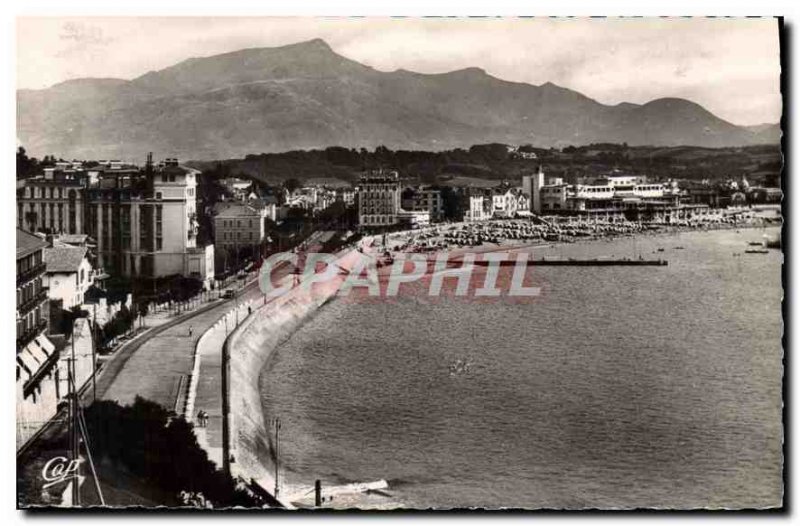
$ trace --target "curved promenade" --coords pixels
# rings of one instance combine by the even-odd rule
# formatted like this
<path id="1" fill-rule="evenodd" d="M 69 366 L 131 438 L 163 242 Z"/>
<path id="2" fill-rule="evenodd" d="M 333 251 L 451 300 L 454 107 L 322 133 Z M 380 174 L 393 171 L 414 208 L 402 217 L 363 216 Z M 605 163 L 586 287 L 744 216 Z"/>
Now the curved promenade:
<path id="1" fill-rule="evenodd" d="M 229 386 L 229 414 L 230 470 L 232 475 L 248 482 L 254 481 L 272 494 L 274 487 L 274 470 L 271 437 L 264 415 L 259 388 L 259 376 L 272 351 L 318 308 L 335 296 L 347 276 L 343 272 L 326 282 L 314 285 L 312 289 L 300 284 L 287 293 L 268 301 L 255 301 L 250 304 L 253 313 L 247 316 L 247 309 L 239 312 L 246 317 L 229 337 L 227 346 L 229 355 L 227 382 Z M 195 394 L 189 395 L 195 413 L 201 409 L 209 413 L 210 421 L 207 428 L 196 427 L 199 442 L 208 451 L 210 458 L 222 466 L 224 437 L 222 389 L 222 370 L 221 349 L 225 339 L 224 327 L 218 323 L 203 335 L 197 353 L 200 358 L 199 372 Z M 357 260 L 365 256 L 351 249 L 338 255 L 336 264 L 344 270 L 350 270 Z"/>

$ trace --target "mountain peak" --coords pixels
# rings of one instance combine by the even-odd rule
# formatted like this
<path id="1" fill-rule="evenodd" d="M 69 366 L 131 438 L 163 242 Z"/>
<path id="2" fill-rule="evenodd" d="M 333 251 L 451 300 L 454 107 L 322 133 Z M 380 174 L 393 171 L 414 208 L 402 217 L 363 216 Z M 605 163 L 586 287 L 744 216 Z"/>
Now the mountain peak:
<path id="1" fill-rule="evenodd" d="M 330 46 L 324 39 L 320 38 L 314 38 L 314 39 L 303 41 L 283 47 L 291 47 L 289 46 L 299 47 L 322 50 L 333 52 L 332 48 Z"/>
<path id="2" fill-rule="evenodd" d="M 317 38 L 277 47 L 244 49 L 219 55 L 190 59 L 129 81 L 82 80 L 34 92 L 18 91 L 18 138 L 34 153 L 71 157 L 132 158 L 157 146 L 182 158 L 209 159 L 241 156 L 254 152 L 278 151 L 339 145 L 347 147 L 372 147 L 382 144 L 395 149 L 444 149 L 489 142 L 526 143 L 535 138 L 537 146 L 598 142 L 626 142 L 630 144 L 721 146 L 775 142 L 781 133 L 778 127 L 760 131 L 740 128 L 718 118 L 694 102 L 675 98 L 657 99 L 642 106 L 627 104 L 605 106 L 573 90 L 548 82 L 540 86 L 498 79 L 477 66 L 444 73 L 382 72 L 335 53 L 324 39 Z M 80 125 L 81 134 L 72 133 Z"/>
<path id="3" fill-rule="evenodd" d="M 483 76 L 487 76 L 488 75 L 485 70 L 479 67 L 469 67 L 457 70 L 449 72 L 449 74 L 458 75 Z"/>

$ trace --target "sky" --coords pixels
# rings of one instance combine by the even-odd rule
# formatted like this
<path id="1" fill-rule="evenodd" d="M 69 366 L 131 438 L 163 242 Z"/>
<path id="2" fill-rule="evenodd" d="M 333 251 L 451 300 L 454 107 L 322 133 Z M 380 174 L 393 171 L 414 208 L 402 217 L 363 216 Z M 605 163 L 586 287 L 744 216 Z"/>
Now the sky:
<path id="1" fill-rule="evenodd" d="M 439 73 L 475 66 L 500 79 L 540 85 L 548 81 L 580 92 L 606 105 L 624 102 L 643 103 L 662 97 L 682 97 L 700 104 L 716 115 L 737 125 L 779 122 L 782 109 L 779 82 L 780 60 L 777 20 L 745 18 L 557 18 L 245 18 L 131 17 L 31 18 L 17 18 L 17 87 L 39 89 L 73 78 L 94 77 L 132 79 L 149 71 L 161 69 L 191 57 L 207 56 L 246 48 L 279 46 L 322 37 L 339 54 L 382 71 L 402 69 L 424 73 Z"/>

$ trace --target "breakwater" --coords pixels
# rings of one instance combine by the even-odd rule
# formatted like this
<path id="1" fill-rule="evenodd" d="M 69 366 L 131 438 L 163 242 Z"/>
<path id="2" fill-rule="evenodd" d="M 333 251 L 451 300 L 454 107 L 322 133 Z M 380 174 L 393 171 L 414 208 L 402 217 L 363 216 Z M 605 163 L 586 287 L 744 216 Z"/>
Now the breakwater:
<path id="1" fill-rule="evenodd" d="M 527 266 L 668 266 L 668 261 L 660 259 L 653 260 L 637 259 L 603 259 L 599 258 L 587 259 L 570 259 L 530 259 L 525 262 Z M 515 261 L 495 261 L 477 260 L 471 263 L 478 266 L 488 266 L 492 265 L 505 266 L 514 266 L 518 263 Z M 454 264 L 450 266 L 458 266 Z"/>

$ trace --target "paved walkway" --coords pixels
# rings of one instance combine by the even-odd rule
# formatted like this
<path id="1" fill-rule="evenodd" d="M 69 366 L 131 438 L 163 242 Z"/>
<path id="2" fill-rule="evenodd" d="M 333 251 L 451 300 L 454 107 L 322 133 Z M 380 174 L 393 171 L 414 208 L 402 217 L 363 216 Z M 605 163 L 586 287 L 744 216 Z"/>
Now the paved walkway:
<path id="1" fill-rule="evenodd" d="M 209 328 L 197 350 L 199 363 L 194 396 L 189 404 L 187 418 L 195 422 L 195 432 L 199 443 L 207 452 L 211 460 L 221 467 L 223 458 L 222 451 L 222 391 L 221 378 L 222 348 L 227 335 L 236 327 L 237 315 L 234 309 L 229 305 L 230 310 L 228 314 Z M 201 409 L 208 414 L 208 422 L 206 427 L 200 427 L 197 423 L 197 414 Z M 246 300 L 239 306 L 238 321 L 242 321 L 248 316 L 248 305 Z M 262 304 L 258 300 L 252 307 L 253 311 Z"/>
<path id="2" fill-rule="evenodd" d="M 98 378 L 97 394 L 99 398 L 117 401 L 121 404 L 131 404 L 137 395 L 157 403 L 172 411 L 179 400 L 181 390 L 188 385 L 194 362 L 194 352 L 197 339 L 232 307 L 233 299 L 215 303 L 198 314 L 181 316 L 158 327 L 143 335 L 120 351 L 123 355 L 114 357 L 107 365 L 108 370 Z M 252 281 L 239 294 L 239 301 L 261 297 L 256 281 Z M 191 326 L 193 335 L 188 335 Z"/>

